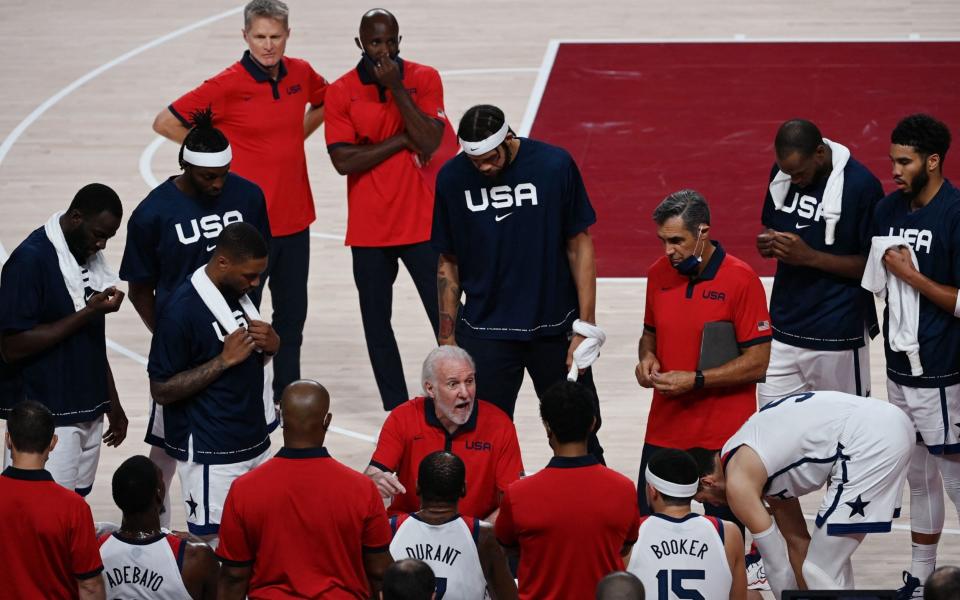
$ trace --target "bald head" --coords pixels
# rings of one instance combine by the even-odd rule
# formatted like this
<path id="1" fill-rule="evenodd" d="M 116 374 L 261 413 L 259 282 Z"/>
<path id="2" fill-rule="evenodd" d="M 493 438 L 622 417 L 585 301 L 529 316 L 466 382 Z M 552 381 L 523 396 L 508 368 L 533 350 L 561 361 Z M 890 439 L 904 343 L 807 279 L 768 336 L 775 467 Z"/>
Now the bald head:
<path id="1" fill-rule="evenodd" d="M 611 573 L 604 577 L 598 584 L 596 591 L 596 600 L 644 600 L 644 590 L 642 582 L 633 574 L 625 571 L 621 571 Z"/>
<path id="2" fill-rule="evenodd" d="M 291 448 L 316 447 L 323 445 L 324 438 L 332 416 L 329 412 L 330 404 L 329 392 L 319 383 L 312 380 L 299 380 L 287 385 L 281 399 L 284 445 Z"/>
<path id="3" fill-rule="evenodd" d="M 371 28 L 376 23 L 381 23 L 394 28 L 399 29 L 398 21 L 392 13 L 385 9 L 380 8 L 376 8 L 368 11 L 363 15 L 360 24 L 360 34 L 362 36 L 366 28 Z"/>
<path id="4" fill-rule="evenodd" d="M 940 600 L 955 599 L 960 597 L 960 568 L 953 566 L 943 566 L 935 570 L 926 581 L 924 587 L 924 600 Z"/>

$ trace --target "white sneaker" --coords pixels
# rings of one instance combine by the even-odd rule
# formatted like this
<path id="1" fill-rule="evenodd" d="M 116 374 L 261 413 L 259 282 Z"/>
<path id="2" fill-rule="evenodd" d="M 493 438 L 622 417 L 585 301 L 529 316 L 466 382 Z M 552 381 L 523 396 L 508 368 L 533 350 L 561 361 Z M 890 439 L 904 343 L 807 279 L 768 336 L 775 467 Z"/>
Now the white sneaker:
<path id="1" fill-rule="evenodd" d="M 766 576 L 762 558 L 754 545 L 749 553 L 745 556 L 745 560 L 747 579 L 747 588 L 752 590 L 767 591 L 772 591 Z"/>

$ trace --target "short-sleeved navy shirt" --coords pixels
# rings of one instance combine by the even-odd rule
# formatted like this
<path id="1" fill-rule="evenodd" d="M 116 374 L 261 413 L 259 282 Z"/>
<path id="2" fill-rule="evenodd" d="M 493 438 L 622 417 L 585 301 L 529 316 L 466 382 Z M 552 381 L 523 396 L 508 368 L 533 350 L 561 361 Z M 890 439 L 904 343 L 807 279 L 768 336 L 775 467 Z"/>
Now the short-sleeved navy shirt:
<path id="1" fill-rule="evenodd" d="M 885 236 L 902 235 L 915 250 L 920 273 L 938 283 L 960 288 L 960 192 L 946 179 L 939 191 L 927 205 L 911 212 L 909 199 L 898 190 L 887 196 L 877 205 L 875 217 L 877 235 Z M 960 383 L 960 320 L 951 313 L 945 312 L 920 293 L 918 338 L 923 375 L 913 377 L 905 352 L 893 352 L 886 343 L 885 350 L 888 377 L 896 383 L 911 387 L 927 388 L 947 386 Z M 888 328 L 887 309 L 884 313 L 884 334 L 886 339 Z"/>
<path id="2" fill-rule="evenodd" d="M 864 343 L 864 327 L 876 325 L 875 307 L 870 293 L 862 289 L 858 279 L 850 279 L 809 267 L 788 264 L 778 261 L 771 295 L 770 308 L 774 339 L 791 346 L 820 350 L 844 350 L 862 347 Z M 762 210 L 762 223 L 768 228 L 797 235 L 814 250 L 836 255 L 868 254 L 872 238 L 874 208 L 883 195 L 881 182 L 864 166 L 851 157 L 843 171 L 844 178 L 841 215 L 836 227 L 834 244 L 826 245 L 822 200 L 827 177 L 803 189 L 791 184 L 782 208 L 777 211 L 768 190 Z M 771 173 L 771 180 L 779 170 L 775 165 Z"/>
<path id="3" fill-rule="evenodd" d="M 446 163 L 437 177 L 432 244 L 438 252 L 456 256 L 461 286 L 467 297 L 457 328 L 458 333 L 489 339 L 526 340 L 569 332 L 578 314 L 578 299 L 566 252 L 566 241 L 594 224 L 596 218 L 578 168 L 567 151 L 539 141 L 523 138 L 513 161 L 495 181 L 479 173 L 466 155 L 460 154 Z"/>
<path id="4" fill-rule="evenodd" d="M 181 192 L 171 177 L 151 191 L 133 212 L 127 224 L 127 239 L 119 276 L 127 282 L 156 282 L 156 308 L 158 315 L 169 295 L 200 266 L 207 263 L 216 245 L 216 240 L 224 227 L 235 222 L 245 222 L 257 228 L 269 244 L 271 238 L 264 196 L 257 184 L 229 172 L 220 195 L 213 199 L 194 199 Z"/>
<path id="5" fill-rule="evenodd" d="M 5 418 L 14 404 L 25 396 L 42 403 L 53 413 L 56 427 L 93 420 L 109 410 L 104 317 L 99 315 L 92 318 L 79 330 L 54 346 L 9 366 L 20 374 L 20 386 L 9 383 L 0 387 L 0 417 Z M 64 282 L 55 249 L 42 227 L 35 230 L 12 252 L 0 275 L 0 333 L 26 332 L 39 325 L 53 323 L 73 314 L 75 307 Z M 88 288 L 87 295 L 94 292 Z"/>
<path id="6" fill-rule="evenodd" d="M 226 370 L 218 379 L 192 397 L 164 406 L 165 447 L 168 454 L 179 460 L 205 464 L 228 464 L 245 461 L 258 456 L 269 447 L 269 436 L 264 415 L 263 392 L 264 360 L 262 353 L 253 352 L 245 361 Z M 149 356 L 148 372 L 151 380 L 165 381 L 177 374 L 193 369 L 217 357 L 223 350 L 224 331 L 198 294 L 189 279 L 174 291 L 158 321 Z M 228 299 L 228 304 L 239 319 L 243 314 L 238 301 Z M 188 452 L 191 436 L 193 453 Z"/>

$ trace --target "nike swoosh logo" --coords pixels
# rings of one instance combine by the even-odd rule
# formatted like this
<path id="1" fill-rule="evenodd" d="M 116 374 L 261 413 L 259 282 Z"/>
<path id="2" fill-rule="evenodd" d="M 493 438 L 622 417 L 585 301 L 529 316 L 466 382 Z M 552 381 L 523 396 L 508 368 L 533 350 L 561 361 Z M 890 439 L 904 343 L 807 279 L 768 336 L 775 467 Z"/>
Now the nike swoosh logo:
<path id="1" fill-rule="evenodd" d="M 212 251 L 216 248 L 216 244 L 206 247 L 207 252 L 208 251 Z"/>
<path id="2" fill-rule="evenodd" d="M 804 229 L 811 226 L 813 224 L 800 225 L 802 224 L 797 223 L 795 227 L 798 230 Z"/>
<path id="3" fill-rule="evenodd" d="M 511 212 L 504 215 L 496 215 L 495 218 L 495 222 L 499 222 L 513 214 L 513 212 Z"/>

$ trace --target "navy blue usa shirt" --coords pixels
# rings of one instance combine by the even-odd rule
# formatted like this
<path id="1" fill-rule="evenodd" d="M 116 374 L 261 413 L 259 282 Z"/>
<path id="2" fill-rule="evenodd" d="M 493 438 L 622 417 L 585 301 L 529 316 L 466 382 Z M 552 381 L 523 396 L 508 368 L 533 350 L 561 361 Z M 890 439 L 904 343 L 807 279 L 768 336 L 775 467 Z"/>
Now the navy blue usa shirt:
<path id="1" fill-rule="evenodd" d="M 168 454 L 179 460 L 207 464 L 228 464 L 245 461 L 258 456 L 269 447 L 269 436 L 264 415 L 263 386 L 264 368 L 263 355 L 254 351 L 244 362 L 228 369 L 215 381 L 192 397 L 164 406 L 165 447 Z M 179 286 L 168 299 L 167 308 L 161 314 L 153 337 L 148 364 L 148 373 L 151 380 L 165 381 L 177 374 L 195 368 L 217 357 L 223 350 L 224 331 L 189 280 Z M 243 315 L 239 303 L 228 298 L 228 303 L 235 315 Z M 189 441 L 192 436 L 193 456 L 189 452 Z"/>
<path id="2" fill-rule="evenodd" d="M 878 204 L 875 216 L 877 235 L 885 236 L 902 235 L 915 250 L 920 273 L 938 283 L 960 288 L 960 193 L 949 181 L 945 180 L 940 190 L 928 204 L 918 210 L 911 211 L 909 199 L 898 190 L 886 197 Z M 897 383 L 910 387 L 929 388 L 947 386 L 960 383 L 960 319 L 942 310 L 920 293 L 918 338 L 923 375 L 912 377 L 906 353 L 892 351 L 887 343 L 885 349 L 888 378 Z M 888 329 L 887 310 L 884 309 L 884 335 L 886 339 Z"/>
<path id="3" fill-rule="evenodd" d="M 53 414 L 56 426 L 60 426 L 91 421 L 109 410 L 104 315 L 97 315 L 88 321 L 81 329 L 54 346 L 7 367 L 7 371 L 18 371 L 20 384 L 9 381 L 0 387 L 0 417 L 6 418 L 15 403 L 24 397 L 38 401 L 48 407 Z M 0 331 L 4 334 L 27 331 L 39 325 L 53 323 L 73 314 L 75 309 L 59 267 L 56 251 L 42 227 L 35 230 L 12 252 L 0 275 Z M 87 295 L 94 292 L 88 288 Z"/>
<path id="4" fill-rule="evenodd" d="M 566 150 L 524 137 L 514 160 L 495 181 L 481 174 L 462 153 L 446 163 L 438 173 L 431 243 L 438 252 L 457 256 L 460 283 L 467 298 L 457 328 L 457 333 L 490 339 L 526 340 L 569 332 L 578 314 L 578 299 L 566 252 L 566 241 L 595 223 L 596 217 L 577 166 Z"/>
<path id="5" fill-rule="evenodd" d="M 778 261 L 770 301 L 770 310 L 774 339 L 791 346 L 820 350 L 842 350 L 862 347 L 864 343 L 864 326 L 871 327 L 875 336 L 876 315 L 872 295 L 861 287 L 859 279 L 851 279 L 806 266 L 792 265 Z M 884 196 L 880 182 L 867 168 L 851 157 L 844 170 L 841 216 L 836 226 L 834 245 L 826 245 L 822 201 L 827 177 L 803 189 L 793 184 L 789 187 L 783 207 L 777 211 L 768 189 L 764 202 L 761 220 L 768 229 L 796 234 L 814 250 L 836 255 L 869 254 L 873 225 L 873 215 L 876 204 Z M 775 164 L 769 180 L 780 170 Z"/>
<path id="6" fill-rule="evenodd" d="M 149 193 L 133 212 L 127 224 L 127 238 L 119 276 L 127 282 L 154 282 L 157 314 L 159 314 L 169 295 L 199 267 L 208 262 L 216 245 L 216 240 L 223 228 L 235 222 L 245 222 L 257 228 L 269 244 L 270 232 L 264 196 L 260 188 L 252 182 L 229 172 L 219 197 L 211 199 L 193 199 L 178 189 L 172 176 Z"/>

